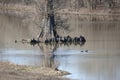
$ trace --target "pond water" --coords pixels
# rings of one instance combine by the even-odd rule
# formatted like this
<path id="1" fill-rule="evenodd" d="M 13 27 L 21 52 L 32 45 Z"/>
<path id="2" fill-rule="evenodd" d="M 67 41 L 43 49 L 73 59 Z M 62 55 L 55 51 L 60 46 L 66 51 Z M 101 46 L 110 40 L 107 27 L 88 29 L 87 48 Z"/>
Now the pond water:
<path id="1" fill-rule="evenodd" d="M 73 20 L 69 20 L 70 26 L 70 27 L 73 30 L 70 32 L 64 34 L 70 34 L 71 36 L 75 35 L 77 36 L 81 34 L 84 35 L 87 41 L 85 44 L 81 45 L 77 44 L 78 45 L 62 45 L 58 44 L 50 45 L 41 44 L 33 46 L 29 44 L 25 44 L 19 43 L 15 44 L 14 41 L 15 39 L 20 40 L 24 38 L 28 39 L 33 37 L 31 36 L 33 36 L 31 28 L 27 27 L 26 25 L 22 25 L 23 21 L 22 19 L 18 19 L 13 17 L 5 16 L 1 15 L 3 16 L 0 16 L 0 61 L 8 61 L 17 64 L 22 65 L 43 66 L 53 68 L 53 67 L 57 67 L 58 69 L 70 72 L 72 74 L 64 76 L 65 77 L 77 80 L 119 80 L 120 78 L 120 28 L 120 21 L 116 20 L 117 21 L 110 21 L 106 20 L 102 21 L 101 20 L 97 21 L 91 21 L 87 20 L 85 21 L 78 18 L 80 17 L 75 16 L 71 16 Z"/>

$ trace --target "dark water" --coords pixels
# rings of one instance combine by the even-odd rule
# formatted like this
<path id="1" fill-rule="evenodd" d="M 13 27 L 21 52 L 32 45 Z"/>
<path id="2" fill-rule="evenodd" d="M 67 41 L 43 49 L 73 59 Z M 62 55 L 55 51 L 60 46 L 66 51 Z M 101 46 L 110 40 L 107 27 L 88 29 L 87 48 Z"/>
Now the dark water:
<path id="1" fill-rule="evenodd" d="M 27 39 L 32 38 L 33 34 L 31 28 L 28 27 L 24 25 L 23 24 L 23 20 L 21 19 L 13 18 L 4 16 L 0 16 L 0 61 L 9 61 L 16 64 L 24 65 L 43 66 L 49 67 L 53 68 L 56 67 L 59 69 L 67 71 L 71 73 L 70 75 L 64 76 L 72 79 L 83 80 L 119 80 L 120 78 L 120 28 L 120 22 L 118 21 L 110 21 L 106 20 L 102 21 L 88 21 L 90 20 L 83 21 L 77 16 L 71 16 L 73 20 L 69 20 L 70 26 L 71 32 L 64 32 L 64 34 L 68 34 L 68 33 L 72 36 L 77 35 L 77 36 L 81 34 L 85 36 L 87 41 L 84 45 L 80 46 L 81 45 L 63 45 L 55 44 L 51 46 L 49 45 L 47 46 L 43 44 L 35 45 L 34 47 L 28 44 L 24 44 L 20 43 L 15 44 L 14 41 L 15 39 L 20 40 L 23 38 Z"/>

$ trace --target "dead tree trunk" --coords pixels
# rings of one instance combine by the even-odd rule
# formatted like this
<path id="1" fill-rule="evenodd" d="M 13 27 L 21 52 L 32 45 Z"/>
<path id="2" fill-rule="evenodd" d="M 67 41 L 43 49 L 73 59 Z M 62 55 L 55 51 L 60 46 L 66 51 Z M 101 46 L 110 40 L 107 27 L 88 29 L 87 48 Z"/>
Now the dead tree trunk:
<path id="1" fill-rule="evenodd" d="M 55 19 L 54 15 L 55 17 L 53 5 L 53 0 L 46 0 L 45 14 L 44 17 L 45 15 L 43 22 L 44 20 L 43 24 L 44 22 L 43 28 L 42 26 L 41 33 L 39 35 L 38 40 L 40 40 L 41 42 L 41 39 L 44 43 L 45 39 L 50 38 L 54 38 L 58 35 L 55 27 Z"/>

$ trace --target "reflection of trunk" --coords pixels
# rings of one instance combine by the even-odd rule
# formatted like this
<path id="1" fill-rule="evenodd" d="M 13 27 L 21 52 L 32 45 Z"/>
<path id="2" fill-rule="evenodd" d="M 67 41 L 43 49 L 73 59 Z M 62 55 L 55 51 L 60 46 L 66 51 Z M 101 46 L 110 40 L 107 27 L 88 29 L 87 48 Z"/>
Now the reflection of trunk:
<path id="1" fill-rule="evenodd" d="M 38 45 L 40 49 L 44 54 L 44 58 L 43 67 L 48 67 L 54 69 L 56 69 L 58 67 L 58 63 L 54 60 L 55 58 L 54 52 L 56 51 L 59 46 L 59 44 L 48 45 L 42 44 L 38 44 Z"/>

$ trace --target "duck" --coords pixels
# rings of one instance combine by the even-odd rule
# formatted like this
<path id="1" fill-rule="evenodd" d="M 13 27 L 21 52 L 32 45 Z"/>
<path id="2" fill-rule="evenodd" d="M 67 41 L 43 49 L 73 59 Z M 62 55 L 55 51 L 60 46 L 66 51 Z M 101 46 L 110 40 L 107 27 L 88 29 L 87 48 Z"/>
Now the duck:
<path id="1" fill-rule="evenodd" d="M 86 42 L 86 40 L 84 36 L 80 35 L 79 40 L 80 38 L 80 42 Z"/>
<path id="2" fill-rule="evenodd" d="M 30 42 L 32 44 L 39 43 L 39 41 L 38 41 L 33 38 Z"/>
<path id="3" fill-rule="evenodd" d="M 85 52 L 88 52 L 88 50 L 85 50 Z"/>

